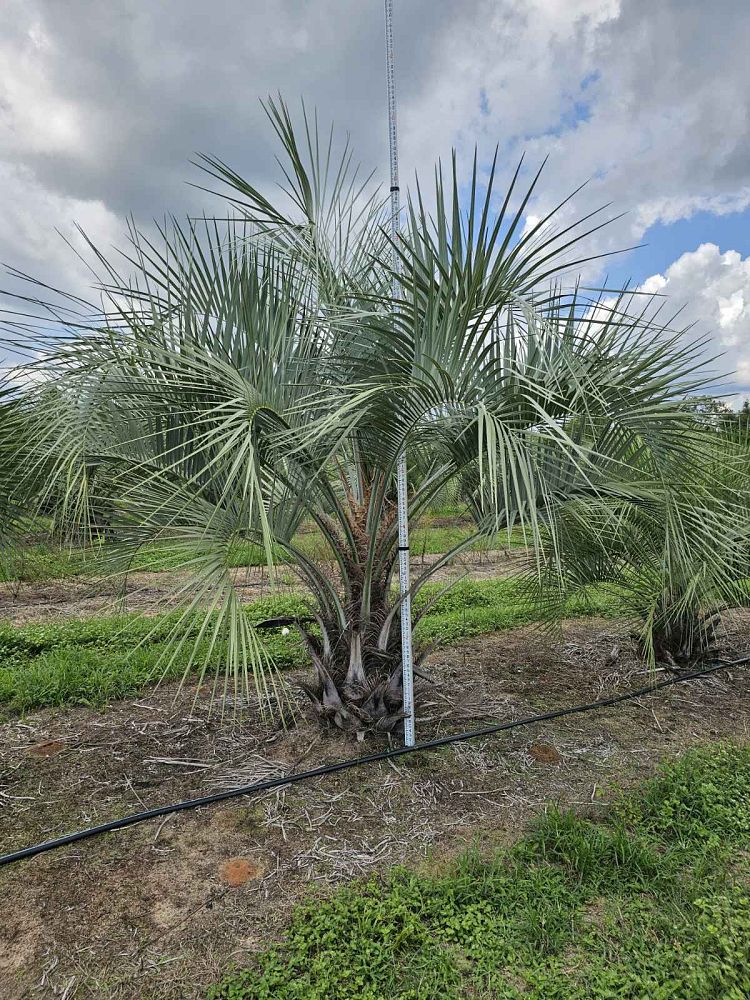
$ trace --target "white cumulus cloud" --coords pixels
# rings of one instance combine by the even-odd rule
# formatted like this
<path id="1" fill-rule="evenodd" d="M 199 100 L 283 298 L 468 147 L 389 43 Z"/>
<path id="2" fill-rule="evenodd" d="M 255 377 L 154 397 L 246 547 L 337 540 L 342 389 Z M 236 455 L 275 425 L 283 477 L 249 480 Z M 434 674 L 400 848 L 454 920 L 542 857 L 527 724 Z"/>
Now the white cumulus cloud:
<path id="1" fill-rule="evenodd" d="M 714 371 L 728 374 L 729 384 L 741 399 L 750 391 L 750 259 L 733 250 L 723 252 L 714 243 L 704 243 L 694 250 L 683 254 L 661 274 L 652 275 L 641 284 L 640 290 L 669 296 L 670 309 L 684 307 L 679 326 L 694 322 L 696 332 L 710 336 L 711 349 L 722 356 L 712 365 Z"/>

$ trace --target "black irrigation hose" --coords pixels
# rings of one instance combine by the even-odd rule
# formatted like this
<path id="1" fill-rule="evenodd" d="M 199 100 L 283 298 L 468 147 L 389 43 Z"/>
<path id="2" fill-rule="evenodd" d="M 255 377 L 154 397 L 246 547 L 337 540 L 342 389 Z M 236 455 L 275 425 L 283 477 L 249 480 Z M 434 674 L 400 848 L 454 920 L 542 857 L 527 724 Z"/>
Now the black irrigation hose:
<path id="1" fill-rule="evenodd" d="M 722 661 L 702 670 L 675 676 L 639 689 L 590 703 L 566 708 L 510 722 L 495 724 L 472 731 L 441 737 L 409 747 L 402 747 L 359 757 L 288 775 L 137 813 L 0 856 L 0 867 L 99 835 L 128 827 L 147 820 L 219 802 L 257 792 L 265 791 L 360 766 L 485 736 L 567 716 L 607 707 L 643 696 L 675 684 L 703 677 L 719 671 L 750 662 L 749 655 L 733 661 Z"/>

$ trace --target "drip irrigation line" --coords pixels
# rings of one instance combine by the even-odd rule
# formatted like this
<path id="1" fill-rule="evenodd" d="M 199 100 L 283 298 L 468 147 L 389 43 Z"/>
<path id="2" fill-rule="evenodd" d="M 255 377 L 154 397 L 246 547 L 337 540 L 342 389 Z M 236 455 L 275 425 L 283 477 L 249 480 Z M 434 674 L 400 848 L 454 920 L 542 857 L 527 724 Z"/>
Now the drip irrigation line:
<path id="1" fill-rule="evenodd" d="M 701 670 L 679 675 L 621 694 L 589 703 L 565 708 L 508 722 L 494 724 L 470 731 L 439 737 L 435 739 L 337 762 L 301 772 L 290 774 L 184 801 L 147 810 L 50 840 L 0 856 L 1 867 L 102 834 L 125 828 L 152 819 L 224 801 L 238 797 L 283 787 L 311 779 L 386 760 L 512 730 L 534 724 L 605 708 L 644 696 L 673 685 L 704 677 L 723 670 L 750 663 L 750 654 L 734 661 L 721 661 Z"/>

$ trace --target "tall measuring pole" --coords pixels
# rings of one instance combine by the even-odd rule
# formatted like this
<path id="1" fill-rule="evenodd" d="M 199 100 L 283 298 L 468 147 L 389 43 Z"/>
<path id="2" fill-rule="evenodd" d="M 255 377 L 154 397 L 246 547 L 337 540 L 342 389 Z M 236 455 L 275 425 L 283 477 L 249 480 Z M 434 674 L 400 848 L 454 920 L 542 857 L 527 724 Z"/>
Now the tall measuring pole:
<path id="1" fill-rule="evenodd" d="M 404 725 L 404 741 L 406 746 L 413 746 L 415 742 L 413 675 L 412 623 L 411 608 L 407 476 L 406 451 L 399 456 L 397 467 L 397 494 L 400 607 Z M 400 210 L 396 106 L 392 18 L 393 14 L 393 0 L 385 0 L 386 54 L 390 160 L 391 234 L 394 245 L 393 260 L 394 269 L 393 288 L 394 306 L 400 291 L 398 272 L 400 264 L 395 248 L 400 228 Z"/>

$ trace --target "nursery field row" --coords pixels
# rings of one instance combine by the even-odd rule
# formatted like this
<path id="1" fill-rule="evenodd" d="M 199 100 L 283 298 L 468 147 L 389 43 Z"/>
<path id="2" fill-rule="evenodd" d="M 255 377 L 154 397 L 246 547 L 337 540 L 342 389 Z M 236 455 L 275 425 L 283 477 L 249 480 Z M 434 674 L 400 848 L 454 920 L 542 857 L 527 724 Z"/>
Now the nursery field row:
<path id="1" fill-rule="evenodd" d="M 191 642 L 176 648 L 173 635 L 178 625 L 180 639 L 194 637 L 206 615 L 169 612 L 152 618 L 137 614 L 66 620 L 21 626 L 0 623 L 0 700 L 6 711 L 17 712 L 47 705 L 78 704 L 101 704 L 114 699 L 129 697 L 161 677 L 179 677 L 192 668 L 193 674 L 208 657 L 211 667 L 220 667 L 225 650 L 220 641 L 210 651 L 208 638 L 196 656 Z M 519 583 L 511 579 L 459 581 L 445 594 L 437 583 L 424 588 L 415 604 L 415 613 L 425 612 L 416 629 L 416 641 L 444 646 L 475 636 L 539 620 L 540 609 L 527 599 Z M 278 629 L 259 633 L 260 642 L 270 661 L 279 669 L 303 666 L 307 655 L 295 631 Z M 246 606 L 247 617 L 253 624 L 273 617 L 305 614 L 309 608 L 302 596 L 263 597 Z M 617 596 L 598 588 L 569 603 L 568 616 L 619 614 Z"/>

